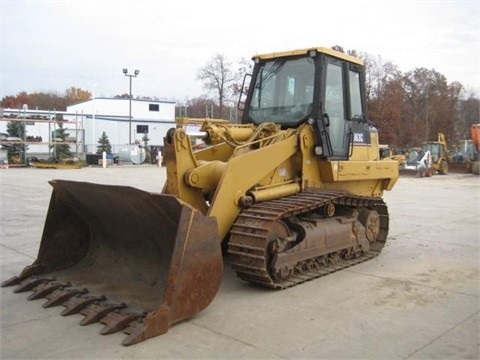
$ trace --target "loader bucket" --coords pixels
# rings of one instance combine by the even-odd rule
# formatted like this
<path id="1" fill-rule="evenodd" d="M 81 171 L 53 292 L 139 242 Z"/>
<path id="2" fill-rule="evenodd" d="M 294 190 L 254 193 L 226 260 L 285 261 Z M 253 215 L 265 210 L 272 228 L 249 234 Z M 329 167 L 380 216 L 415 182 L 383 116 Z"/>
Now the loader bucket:
<path id="1" fill-rule="evenodd" d="M 75 181 L 52 180 L 53 189 L 37 259 L 18 275 L 4 282 L 2 286 L 17 285 L 15 292 L 33 290 L 28 299 L 48 298 L 44 306 L 64 305 L 62 316 L 80 312 L 84 317 L 80 324 L 85 325 L 98 321 L 105 324 L 101 334 L 122 331 L 129 334 L 121 344 L 130 345 L 167 332 L 171 325 L 192 316 L 206 308 L 214 298 L 219 288 L 223 273 L 223 261 L 216 220 L 203 214 L 171 195 L 154 194 L 130 187 L 102 185 Z"/>

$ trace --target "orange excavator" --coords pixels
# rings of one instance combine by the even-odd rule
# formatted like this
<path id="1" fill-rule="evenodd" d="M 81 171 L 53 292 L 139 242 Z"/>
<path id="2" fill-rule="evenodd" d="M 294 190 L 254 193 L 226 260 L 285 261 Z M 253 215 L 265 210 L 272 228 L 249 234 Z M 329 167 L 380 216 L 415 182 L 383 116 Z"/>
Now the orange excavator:
<path id="1" fill-rule="evenodd" d="M 474 152 L 472 164 L 471 169 L 472 169 L 472 173 L 476 175 L 480 175 L 480 123 L 478 124 L 472 124 L 470 131 L 471 135 L 471 139 L 474 145 Z"/>

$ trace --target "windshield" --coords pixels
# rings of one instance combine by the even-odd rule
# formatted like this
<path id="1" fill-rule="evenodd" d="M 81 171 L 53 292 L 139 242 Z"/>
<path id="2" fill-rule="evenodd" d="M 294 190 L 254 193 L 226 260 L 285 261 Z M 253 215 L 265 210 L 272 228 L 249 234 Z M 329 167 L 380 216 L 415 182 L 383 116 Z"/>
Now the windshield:
<path id="1" fill-rule="evenodd" d="M 288 59 L 280 59 L 269 61 L 262 65 L 258 72 L 255 82 L 249 110 L 249 116 L 254 122 L 259 123 L 270 121 L 281 124 L 287 124 L 296 123 L 310 114 L 313 106 L 313 96 L 315 67 L 313 58 L 307 57 L 306 58 Z"/>
<path id="2" fill-rule="evenodd" d="M 432 161 L 437 164 L 440 159 L 440 158 L 444 156 L 443 145 L 435 143 L 431 143 L 433 144 L 424 144 L 422 147 L 424 151 L 430 151 L 430 152 L 432 156 Z"/>
<path id="3" fill-rule="evenodd" d="M 439 144 L 435 143 L 429 143 L 427 144 L 423 144 L 422 148 L 424 152 L 429 151 L 430 151 L 431 154 L 434 162 L 436 163 L 440 157 L 444 155 L 443 152 L 443 146 Z"/>
<path id="4" fill-rule="evenodd" d="M 462 141 L 457 144 L 458 152 L 458 153 L 465 154 L 472 154 L 474 151 L 473 142 L 471 141 Z"/>
<path id="5" fill-rule="evenodd" d="M 414 164 L 420 160 L 423 156 L 424 155 L 423 151 L 415 150 L 417 149 L 413 149 L 409 151 L 408 156 L 406 160 L 407 164 Z"/>

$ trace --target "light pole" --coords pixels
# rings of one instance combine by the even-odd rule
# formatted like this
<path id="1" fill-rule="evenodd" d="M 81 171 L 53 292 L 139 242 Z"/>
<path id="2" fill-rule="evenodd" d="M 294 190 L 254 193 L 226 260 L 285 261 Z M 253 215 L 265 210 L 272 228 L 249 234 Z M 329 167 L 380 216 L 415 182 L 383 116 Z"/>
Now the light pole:
<path id="1" fill-rule="evenodd" d="M 131 112 L 132 96 L 132 77 L 137 77 L 138 73 L 139 75 L 139 70 L 134 70 L 134 74 L 128 74 L 128 69 L 124 68 L 123 71 L 124 75 L 129 77 L 129 137 L 128 142 L 129 140 L 129 145 L 132 143 L 131 138 L 131 126 L 132 116 Z"/>
<path id="2" fill-rule="evenodd" d="M 95 154 L 96 152 L 96 145 L 95 126 L 95 110 L 96 112 L 95 105 L 95 89 L 97 85 L 98 84 L 93 84 L 92 87 L 92 108 L 93 106 L 92 115 L 92 153 Z"/>

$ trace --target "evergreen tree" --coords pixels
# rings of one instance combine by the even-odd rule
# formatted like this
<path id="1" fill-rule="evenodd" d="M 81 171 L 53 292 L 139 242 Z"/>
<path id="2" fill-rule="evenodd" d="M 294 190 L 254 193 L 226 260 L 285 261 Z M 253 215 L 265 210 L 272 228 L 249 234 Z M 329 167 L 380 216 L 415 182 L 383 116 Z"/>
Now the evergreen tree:
<path id="1" fill-rule="evenodd" d="M 53 149 L 54 157 L 58 160 L 63 160 L 72 156 L 71 150 L 70 149 L 70 145 L 65 143 L 66 138 L 69 134 L 65 132 L 67 130 L 63 128 L 63 122 L 57 122 L 59 128 L 54 131 L 54 144 L 50 145 L 50 149 Z"/>
<path id="2" fill-rule="evenodd" d="M 99 146 L 98 144 L 97 148 L 97 154 L 102 154 L 104 150 L 108 155 L 108 153 L 112 153 L 112 148 L 109 140 L 108 137 L 104 131 L 98 141 Z"/>
<path id="3" fill-rule="evenodd" d="M 7 144 L 3 144 L 1 148 L 7 149 L 8 157 L 10 161 L 15 162 L 19 161 L 21 163 L 25 163 L 25 156 L 28 146 L 20 142 L 24 140 L 26 136 L 26 132 L 25 123 L 20 121 L 11 121 L 7 123 L 7 132 L 9 137 L 18 138 L 18 144 L 14 142 Z M 17 158 L 17 161 L 12 161 L 12 158 Z"/>
<path id="4" fill-rule="evenodd" d="M 144 150 L 145 150 L 146 156 L 145 161 L 149 163 L 151 162 L 150 150 L 148 145 L 148 141 L 150 140 L 147 133 L 145 133 L 142 138 Z"/>

